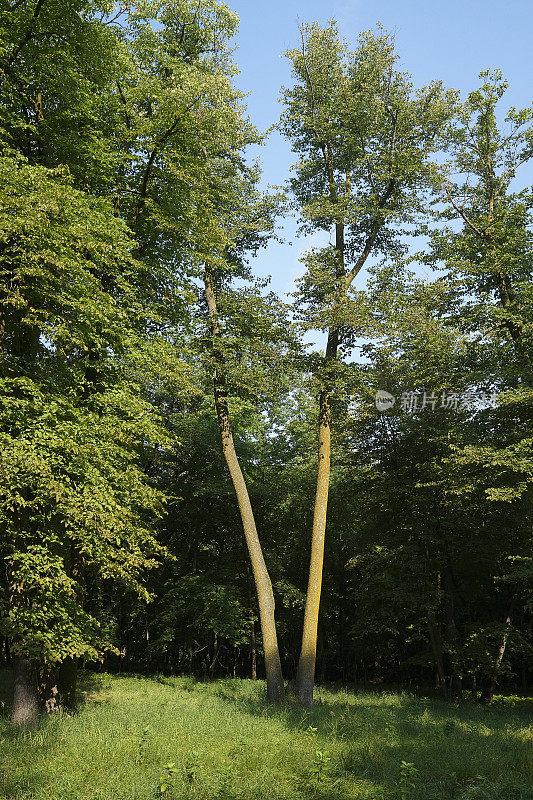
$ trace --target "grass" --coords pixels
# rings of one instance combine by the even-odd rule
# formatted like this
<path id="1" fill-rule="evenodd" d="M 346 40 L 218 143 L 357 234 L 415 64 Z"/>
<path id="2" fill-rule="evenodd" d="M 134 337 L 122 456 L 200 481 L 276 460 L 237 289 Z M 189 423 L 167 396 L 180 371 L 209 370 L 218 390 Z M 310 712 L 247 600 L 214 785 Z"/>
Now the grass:
<path id="1" fill-rule="evenodd" d="M 0 718 L 0 798 L 48 800 L 152 800 L 157 797 L 178 800 L 452 800 L 533 800 L 533 733 L 531 700 L 499 697 L 489 709 L 469 702 L 455 706 L 402 693 L 380 693 L 319 690 L 320 703 L 307 712 L 295 707 L 271 708 L 263 702 L 264 684 L 239 679 L 202 683 L 189 678 L 147 678 L 104 675 L 84 677 L 85 701 L 75 715 L 55 714 L 27 732 L 15 730 L 6 717 Z"/>

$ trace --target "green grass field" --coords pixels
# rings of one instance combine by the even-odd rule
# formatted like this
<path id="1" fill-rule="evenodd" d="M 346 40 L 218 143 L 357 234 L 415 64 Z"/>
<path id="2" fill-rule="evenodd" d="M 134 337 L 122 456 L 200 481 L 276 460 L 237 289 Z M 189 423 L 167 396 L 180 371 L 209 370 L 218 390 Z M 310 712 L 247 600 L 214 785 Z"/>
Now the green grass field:
<path id="1" fill-rule="evenodd" d="M 100 675 L 83 677 L 84 702 L 74 715 L 56 714 L 29 731 L 16 731 L 5 716 L 0 719 L 0 798 L 52 800 L 148 800 L 153 798 L 241 800 L 297 800 L 301 799 L 340 800 L 533 800 L 533 702 L 518 698 L 498 698 L 490 709 L 466 702 L 457 706 L 404 694 L 319 690 L 320 703 L 308 712 L 289 706 L 273 710 L 263 702 L 264 684 L 237 679 L 203 683 L 187 678 L 144 678 Z M 2 688 L 7 691 L 7 675 Z"/>

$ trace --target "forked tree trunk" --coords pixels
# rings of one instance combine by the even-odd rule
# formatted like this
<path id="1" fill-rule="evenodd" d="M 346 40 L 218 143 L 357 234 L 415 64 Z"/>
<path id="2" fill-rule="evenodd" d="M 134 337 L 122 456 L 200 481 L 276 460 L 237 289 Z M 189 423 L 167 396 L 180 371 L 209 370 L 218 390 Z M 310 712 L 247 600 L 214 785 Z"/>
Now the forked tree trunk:
<path id="1" fill-rule="evenodd" d="M 236 495 L 251 563 L 257 593 L 265 659 L 265 667 L 267 686 L 267 700 L 274 703 L 283 699 L 284 687 L 275 621 L 275 605 L 271 581 L 263 556 L 245 480 L 240 467 L 232 436 L 227 398 L 226 380 L 223 355 L 219 344 L 220 334 L 216 301 L 210 273 L 207 269 L 204 274 L 205 291 L 212 331 L 214 352 L 217 364 L 214 382 L 214 393 L 216 412 L 221 433 L 223 454 L 227 464 Z"/>
<path id="2" fill-rule="evenodd" d="M 319 456 L 316 493 L 314 511 L 311 556 L 301 650 L 296 681 L 296 690 L 301 703 L 305 708 L 312 705 L 319 609 L 322 581 L 324 546 L 330 476 L 331 444 L 330 424 L 331 420 L 331 389 L 327 385 L 328 379 L 326 375 L 326 385 L 320 395 L 319 404 Z M 337 295 L 338 308 L 345 302 L 350 285 L 366 263 L 384 220 L 382 212 L 395 190 L 395 179 L 391 176 L 378 204 L 378 212 L 371 224 L 370 230 L 361 253 L 351 268 L 346 271 L 345 260 L 345 222 L 342 216 L 335 221 L 335 235 Z M 337 204 L 339 199 L 332 159 L 331 144 L 322 140 L 320 144 L 324 161 L 324 174 L 329 187 L 329 198 L 332 204 Z M 340 337 L 339 325 L 334 325 L 329 329 L 325 357 L 326 365 L 337 360 Z M 345 199 L 351 196 L 351 170 L 346 170 Z M 308 70 L 307 77 L 311 91 L 313 91 Z M 395 130 L 397 115 L 393 122 Z"/>
<path id="3" fill-rule="evenodd" d="M 320 394 L 319 401 L 317 486 L 316 490 L 313 521 L 311 553 L 301 649 L 296 679 L 296 692 L 303 708 L 312 706 L 316 657 L 318 622 L 322 583 L 325 536 L 331 465 L 331 393 L 327 385 Z M 342 303 L 350 283 L 350 278 L 345 276 L 344 251 L 344 225 L 342 221 L 337 221 L 335 226 L 336 234 L 335 248 L 337 252 L 336 277 L 340 285 Z M 337 328 L 329 328 L 325 357 L 326 365 L 337 359 L 339 340 L 339 332 Z M 326 177 L 329 183 L 330 199 L 333 203 L 337 202 L 337 192 L 331 162 L 331 157 L 328 147 L 324 145 L 323 152 Z M 350 192 L 350 177 L 347 173 L 346 188 L 348 196 Z"/>
<path id="4" fill-rule="evenodd" d="M 310 707 L 313 703 L 313 693 L 317 643 L 318 620 L 321 595 L 326 525 L 331 463 L 331 391 L 327 384 L 320 394 L 319 400 L 317 484 L 314 509 L 310 566 L 300 655 L 296 679 L 296 691 L 302 707 Z M 350 284 L 356 274 L 356 265 L 349 276 L 345 276 L 344 249 L 344 222 L 337 221 L 335 227 L 335 247 L 337 255 L 336 278 L 339 283 L 340 303 L 344 300 Z M 326 369 L 328 364 L 337 360 L 339 343 L 339 330 L 335 327 L 329 329 L 325 355 Z M 328 146 L 323 146 L 325 171 L 330 191 L 330 200 L 335 204 L 338 199 Z M 350 194 L 350 177 L 347 173 L 346 186 L 346 194 Z"/>
<path id="5" fill-rule="evenodd" d="M 32 724 L 37 720 L 39 707 L 37 683 L 35 677 L 34 671 L 29 660 L 15 655 L 12 659 L 14 685 L 12 722 L 19 725 L 27 725 Z"/>

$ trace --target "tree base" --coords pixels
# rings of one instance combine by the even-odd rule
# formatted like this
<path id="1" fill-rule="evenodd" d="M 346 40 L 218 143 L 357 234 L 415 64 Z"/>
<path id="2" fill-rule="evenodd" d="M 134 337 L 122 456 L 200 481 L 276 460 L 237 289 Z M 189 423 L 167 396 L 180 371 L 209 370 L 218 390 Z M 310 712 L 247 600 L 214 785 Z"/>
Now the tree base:
<path id="1" fill-rule="evenodd" d="M 39 708 L 38 693 L 34 672 L 29 660 L 19 657 L 13 657 L 12 661 L 14 678 L 13 710 L 11 719 L 14 724 L 19 725 L 29 725 L 33 724 L 37 721 Z"/>

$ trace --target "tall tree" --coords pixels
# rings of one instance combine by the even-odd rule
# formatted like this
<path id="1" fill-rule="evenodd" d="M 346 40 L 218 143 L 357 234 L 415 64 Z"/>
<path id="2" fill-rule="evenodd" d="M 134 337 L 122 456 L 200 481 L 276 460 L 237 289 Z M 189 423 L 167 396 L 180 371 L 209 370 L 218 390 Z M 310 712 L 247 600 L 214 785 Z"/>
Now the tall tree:
<path id="1" fill-rule="evenodd" d="M 301 49 L 289 51 L 295 78 L 295 87 L 284 91 L 285 110 L 281 127 L 301 159 L 291 184 L 302 213 L 304 230 L 334 230 L 334 245 L 309 255 L 306 274 L 300 284 L 300 307 L 309 313 L 310 327 L 328 332 L 325 356 L 319 373 L 318 468 L 309 577 L 300 659 L 296 683 L 300 701 L 307 707 L 312 701 L 331 459 L 331 406 L 336 386 L 340 353 L 349 351 L 358 317 L 350 287 L 372 253 L 390 254 L 402 249 L 398 237 L 420 212 L 432 170 L 430 157 L 438 146 L 439 131 L 450 113 L 452 98 L 436 83 L 414 95 L 408 77 L 396 70 L 393 39 L 384 32 L 362 34 L 355 52 L 349 52 L 334 23 L 323 28 L 316 24 L 301 27 Z"/>
<path id="2" fill-rule="evenodd" d="M 215 407 L 222 440 L 222 449 L 236 494 L 253 573 L 258 601 L 264 653 L 267 685 L 267 698 L 269 702 L 279 702 L 283 696 L 284 686 L 275 620 L 275 603 L 271 580 L 264 558 L 257 530 L 246 482 L 240 466 L 232 435 L 228 401 L 228 378 L 221 338 L 222 334 L 211 271 L 206 267 L 204 278 L 205 293 L 211 327 L 215 365 L 214 392 Z"/>
<path id="3" fill-rule="evenodd" d="M 29 165 L 20 156 L 3 158 L 0 221 L 1 310 L 2 314 L 1 407 L 2 464 L 1 483 L 2 555 L 6 568 L 2 583 L 2 630 L 9 638 L 16 672 L 13 720 L 25 723 L 35 714 L 35 686 L 56 664 L 82 656 L 95 660 L 108 645 L 85 602 L 88 584 L 118 581 L 148 599 L 142 572 L 156 564 L 163 553 L 150 526 L 160 513 L 162 497 L 149 483 L 139 463 L 143 451 L 171 441 L 154 415 L 153 407 L 143 396 L 145 383 L 153 379 L 158 361 L 151 352 L 149 300 L 143 305 L 144 268 L 130 256 L 133 244 L 123 223 L 114 216 L 109 202 L 92 199 L 72 188 L 67 174 Z"/>
<path id="4" fill-rule="evenodd" d="M 488 416 L 487 423 L 463 451 L 463 462 L 471 471 L 471 485 L 484 484 L 487 498 L 494 505 L 508 507 L 508 513 L 520 515 L 531 496 L 531 467 L 533 380 L 533 327 L 532 220 L 533 196 L 530 190 L 512 191 L 520 177 L 519 169 L 533 157 L 533 112 L 529 109 L 510 109 L 501 124 L 498 107 L 508 87 L 499 70 L 480 72 L 483 83 L 463 104 L 450 133 L 449 172 L 443 181 L 444 225 L 431 233 L 431 251 L 425 259 L 427 263 L 440 266 L 460 300 L 450 314 L 456 325 L 478 343 L 478 360 L 473 365 L 471 380 L 483 383 L 498 395 L 498 405 Z M 485 697 L 491 698 L 504 655 L 513 615 L 520 612 L 520 584 L 507 583 L 507 608 L 500 612 L 500 619 L 487 621 L 487 629 L 500 630 L 500 641 L 493 644 L 492 664 L 485 666 Z"/>

